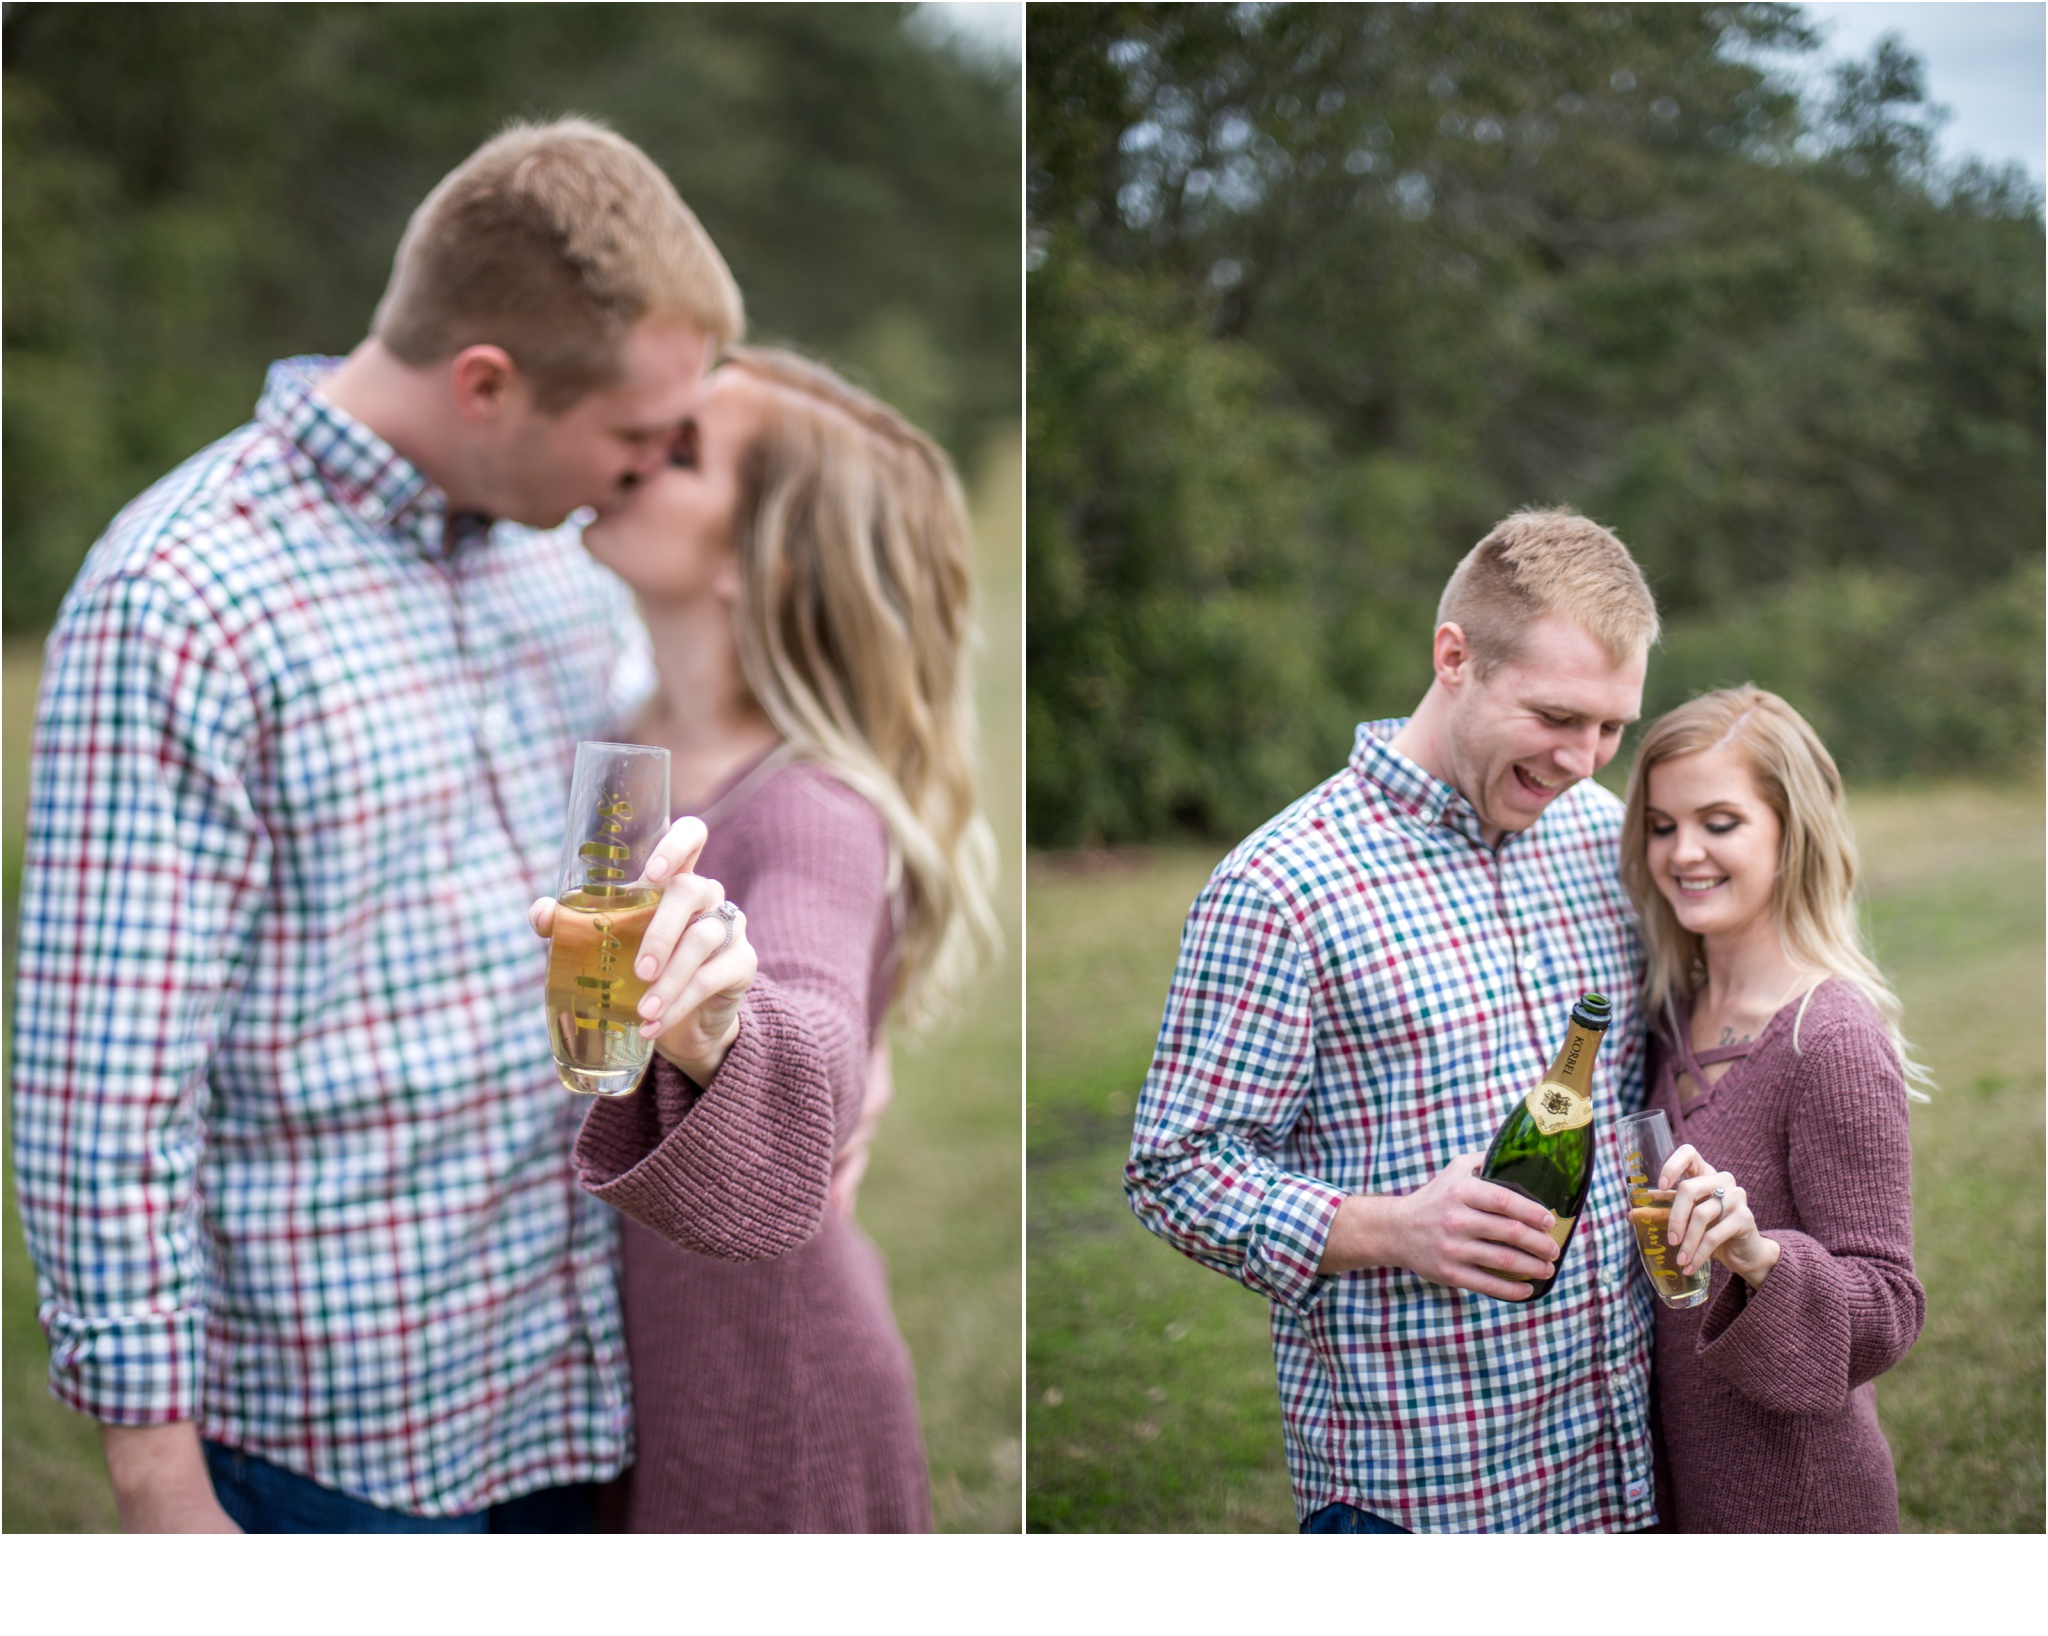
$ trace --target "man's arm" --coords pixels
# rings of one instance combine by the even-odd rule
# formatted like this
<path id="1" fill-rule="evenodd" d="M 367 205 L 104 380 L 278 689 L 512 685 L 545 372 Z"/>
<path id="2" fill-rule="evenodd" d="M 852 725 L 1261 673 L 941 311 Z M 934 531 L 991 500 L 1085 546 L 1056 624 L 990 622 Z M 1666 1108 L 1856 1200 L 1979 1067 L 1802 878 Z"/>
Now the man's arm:
<path id="1" fill-rule="evenodd" d="M 1348 1195 L 1317 1178 L 1286 1171 L 1269 1156 L 1282 1144 L 1305 1107 L 1315 1072 L 1314 1016 L 1307 965 L 1288 919 L 1257 885 L 1235 876 L 1212 879 L 1190 912 L 1155 1054 L 1138 1112 L 1125 1186 L 1138 1219 L 1184 1252 L 1295 1310 L 1314 1304 L 1331 1276 L 1362 1267 L 1403 1267 L 1431 1281 L 1506 1299 L 1526 1299 L 1529 1287 L 1502 1274 L 1545 1277 L 1557 1258 L 1545 1208 L 1475 1176 L 1479 1155 L 1461 1156 L 1423 1188 L 1406 1195 Z"/>
<path id="2" fill-rule="evenodd" d="M 1401 1267 L 1435 1283 L 1509 1300 L 1527 1299 L 1528 1284 L 1513 1279 L 1538 1280 L 1549 1276 L 1560 1251 L 1547 1230 L 1555 1219 L 1545 1207 L 1476 1176 L 1483 1156 L 1469 1153 L 1456 1159 L 1420 1190 L 1404 1195 L 1352 1195 L 1345 1198 L 1334 1217 L 1318 1270 L 1327 1275 L 1367 1267 Z"/>
<path id="3" fill-rule="evenodd" d="M 39 1315 L 50 1341 L 50 1386 L 62 1402 L 105 1423 L 110 1473 L 123 1516 L 219 1526 L 195 1431 L 203 1369 L 205 1247 L 195 1185 L 205 1138 L 207 1068 L 270 862 L 269 840 L 250 808 L 238 771 L 253 728 L 253 704 L 217 628 L 193 616 L 189 597 L 144 578 L 113 577 L 78 591 L 50 648 L 40 703 L 20 919 L 13 1113 L 20 1210 L 39 1278 Z"/>
<path id="4" fill-rule="evenodd" d="M 1124 1189 L 1141 1223 L 1191 1257 L 1292 1310 L 1308 1310 L 1325 1292 L 1318 1261 L 1345 1193 L 1319 1178 L 1289 1171 L 1274 1159 L 1304 1111 L 1314 1079 L 1315 1055 L 1311 981 L 1288 918 L 1259 886 L 1233 873 L 1214 876 L 1190 909 L 1154 1055 L 1136 1113 Z"/>
<path id="5" fill-rule="evenodd" d="M 242 1531 L 220 1506 L 208 1473 L 197 1428 L 190 1420 L 138 1428 L 101 1424 L 102 1443 L 123 1533 L 238 1533 Z"/>

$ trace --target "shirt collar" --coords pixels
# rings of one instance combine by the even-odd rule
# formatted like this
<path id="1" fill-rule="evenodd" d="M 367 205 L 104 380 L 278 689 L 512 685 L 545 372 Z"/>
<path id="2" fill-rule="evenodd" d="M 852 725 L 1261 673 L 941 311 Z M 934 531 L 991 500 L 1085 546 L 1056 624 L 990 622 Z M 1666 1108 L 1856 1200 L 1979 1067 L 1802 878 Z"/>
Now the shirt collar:
<path id="1" fill-rule="evenodd" d="M 299 450 L 311 463 L 338 505 L 373 529 L 398 538 L 429 557 L 449 554 L 488 528 L 482 519 L 462 515 L 450 520 L 445 494 L 411 463 L 367 427 L 318 393 L 318 384 L 344 362 L 339 357 L 303 356 L 272 363 L 256 412 L 256 421 Z"/>
<path id="2" fill-rule="evenodd" d="M 1483 844 L 1482 826 L 1476 809 L 1457 789 L 1392 748 L 1391 742 L 1410 718 L 1389 718 L 1358 725 L 1349 765 L 1362 780 L 1376 787 L 1389 802 L 1424 826 L 1444 825 Z"/>

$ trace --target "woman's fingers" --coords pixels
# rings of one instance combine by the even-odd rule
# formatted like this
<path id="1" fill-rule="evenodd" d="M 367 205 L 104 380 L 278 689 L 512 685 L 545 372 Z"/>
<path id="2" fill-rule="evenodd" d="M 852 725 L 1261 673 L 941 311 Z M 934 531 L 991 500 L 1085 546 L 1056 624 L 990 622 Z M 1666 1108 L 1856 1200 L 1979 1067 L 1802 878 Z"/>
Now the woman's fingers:
<path id="1" fill-rule="evenodd" d="M 1682 1177 L 1709 1173 L 1710 1168 L 1690 1143 L 1679 1146 L 1667 1159 L 1661 1169 L 1658 1184 L 1659 1189 L 1672 1189 Z"/>
<path id="2" fill-rule="evenodd" d="M 753 979 L 756 958 L 746 935 L 744 914 L 736 911 L 730 929 L 722 917 L 706 912 L 686 928 L 672 956 L 639 1004 L 643 1036 L 651 1037 L 667 1031 L 708 1000 L 737 985 L 740 993 Z M 728 1017 L 711 1028 L 712 1033 L 722 1032 Z M 722 892 L 712 903 L 724 902 Z"/>
<path id="3" fill-rule="evenodd" d="M 1692 1158 L 1683 1177 L 1667 1183 L 1674 1192 L 1670 1218 L 1666 1230 L 1666 1242 L 1675 1249 L 1683 1245 L 1686 1235 L 1694 1223 L 1702 1201 L 1709 1197 L 1715 1183 L 1713 1174 L 1689 1147 L 1680 1151 L 1691 1154 Z M 1666 1164 L 1665 1175 L 1672 1175 L 1671 1164 Z M 1672 1163 L 1676 1162 L 1680 1155 L 1674 1154 Z"/>
<path id="4" fill-rule="evenodd" d="M 550 897 L 543 897 L 536 900 L 529 908 L 529 924 L 538 936 L 549 939 L 552 935 L 554 913 L 557 901 Z"/>
<path id="5" fill-rule="evenodd" d="M 642 1026 L 643 1036 L 652 1033 L 656 1047 L 684 1066 L 724 1049 L 736 1022 L 740 1006 L 758 968 L 752 946 L 737 943 L 703 967 L 672 1006 L 659 1018 Z"/>
<path id="6" fill-rule="evenodd" d="M 650 855 L 643 877 L 650 883 L 658 885 L 686 874 L 694 868 L 708 837 L 706 826 L 697 817 L 684 817 L 674 821 Z"/>
<path id="7" fill-rule="evenodd" d="M 1702 1189 L 1694 1198 L 1693 1208 L 1685 1227 L 1678 1260 L 1685 1271 L 1692 1271 L 1705 1262 L 1707 1252 L 1702 1248 L 1704 1240 L 1715 1228 L 1746 1210 L 1746 1195 L 1729 1172 L 1719 1172 L 1706 1177 L 1689 1180 L 1685 1185 Z M 1713 1196 L 1715 1188 L 1722 1189 L 1722 1197 Z"/>
<path id="8" fill-rule="evenodd" d="M 635 974 L 648 981 L 666 980 L 668 969 L 692 923 L 724 900 L 723 888 L 718 882 L 687 873 L 673 881 L 666 889 L 642 939 L 641 950 L 635 964 Z M 668 984 L 663 1003 L 675 994 L 676 984 Z M 643 1004 L 642 1015 L 653 1015 Z"/>
<path id="9" fill-rule="evenodd" d="M 1699 1237 L 1721 1212 L 1712 1197 L 1713 1177 L 1689 1177 L 1679 1186 L 1673 1207 L 1672 1221 L 1667 1233 L 1667 1243 L 1675 1245 L 1681 1265 L 1689 1267 Z"/>
<path id="10" fill-rule="evenodd" d="M 1734 1210 L 1710 1228 L 1702 1238 L 1695 1265 L 1704 1265 L 1707 1260 L 1718 1255 L 1724 1248 L 1755 1230 L 1755 1223 L 1745 1206 L 1739 1210 Z"/>

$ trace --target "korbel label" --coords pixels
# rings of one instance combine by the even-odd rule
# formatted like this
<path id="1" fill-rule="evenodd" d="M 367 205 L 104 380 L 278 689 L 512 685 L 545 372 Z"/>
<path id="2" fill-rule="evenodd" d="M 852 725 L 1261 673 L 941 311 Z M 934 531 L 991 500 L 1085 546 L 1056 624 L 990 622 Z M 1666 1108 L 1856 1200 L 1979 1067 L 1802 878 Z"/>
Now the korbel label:
<path id="1" fill-rule="evenodd" d="M 1591 1099 L 1570 1086 L 1556 1081 L 1546 1080 L 1538 1085 L 1526 1098 L 1526 1105 L 1539 1130 L 1546 1136 L 1589 1124 L 1593 1115 Z"/>

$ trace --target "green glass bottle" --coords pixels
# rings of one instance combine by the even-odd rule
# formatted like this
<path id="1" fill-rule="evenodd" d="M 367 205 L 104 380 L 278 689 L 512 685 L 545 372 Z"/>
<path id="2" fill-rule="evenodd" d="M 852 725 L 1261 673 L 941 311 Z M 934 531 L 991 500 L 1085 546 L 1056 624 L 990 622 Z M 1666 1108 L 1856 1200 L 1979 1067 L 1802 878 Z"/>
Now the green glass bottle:
<path id="1" fill-rule="evenodd" d="M 1551 1233 L 1560 1247 L 1559 1268 L 1590 1186 L 1594 1163 L 1592 1075 L 1595 1056 L 1611 1021 L 1611 1005 L 1603 995 L 1586 992 L 1572 1008 L 1566 1039 L 1540 1081 L 1515 1107 L 1495 1133 L 1479 1175 L 1543 1205 L 1557 1217 Z M 1554 1281 L 1553 1277 L 1532 1282 L 1531 1304 L 1548 1293 Z"/>

